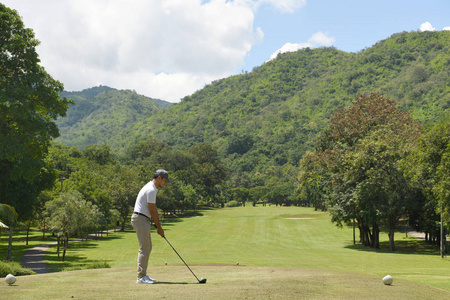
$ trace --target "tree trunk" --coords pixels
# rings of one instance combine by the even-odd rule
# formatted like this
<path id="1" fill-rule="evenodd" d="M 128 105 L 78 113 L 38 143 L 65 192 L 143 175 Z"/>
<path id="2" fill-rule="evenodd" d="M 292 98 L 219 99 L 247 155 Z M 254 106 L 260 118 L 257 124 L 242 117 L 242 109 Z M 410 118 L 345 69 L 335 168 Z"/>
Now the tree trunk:
<path id="1" fill-rule="evenodd" d="M 31 221 L 29 222 L 28 223 L 27 229 L 26 242 L 27 247 L 29 243 L 29 233 L 31 225 Z"/>
<path id="2" fill-rule="evenodd" d="M 395 232 L 395 228 L 397 224 L 398 220 L 397 220 L 393 218 L 391 219 L 389 219 L 389 251 L 393 252 L 395 251 L 394 236 Z"/>
<path id="3" fill-rule="evenodd" d="M 12 253 L 12 241 L 13 231 L 13 227 L 12 223 L 9 227 L 9 240 L 8 251 L 6 261 L 11 261 Z"/>
<path id="4" fill-rule="evenodd" d="M 389 230 L 389 251 L 393 252 L 395 251 L 395 247 L 394 238 L 395 229 L 394 227 L 390 227 Z"/>
<path id="5" fill-rule="evenodd" d="M 355 223 L 355 219 L 353 219 L 353 242 L 354 246 L 356 243 L 355 230 L 356 224 Z"/>
<path id="6" fill-rule="evenodd" d="M 57 239 L 57 256 L 59 259 L 60 255 L 60 237 L 58 234 Z"/>
<path id="7" fill-rule="evenodd" d="M 366 235 L 365 239 L 366 238 L 365 246 L 369 246 L 373 248 L 373 234 L 372 234 L 369 226 L 365 225 L 364 227 L 365 229 Z"/>
<path id="8" fill-rule="evenodd" d="M 358 217 L 357 220 L 357 224 L 359 231 L 359 242 L 364 245 L 364 237 L 365 235 L 364 231 L 364 227 L 361 220 Z"/>
<path id="9" fill-rule="evenodd" d="M 367 225 L 363 225 L 363 245 L 366 246 L 371 246 L 371 236 L 370 229 Z"/>
<path id="10" fill-rule="evenodd" d="M 445 252 L 445 245 L 446 241 L 445 232 L 443 221 L 442 213 L 441 212 L 440 233 L 440 246 L 441 258 L 444 258 Z"/>
<path id="11" fill-rule="evenodd" d="M 121 230 L 119 231 L 124 232 L 125 230 L 125 226 L 126 220 L 125 217 L 122 221 L 122 222 Z"/>
<path id="12" fill-rule="evenodd" d="M 379 236 L 380 230 L 378 225 L 376 221 L 374 221 L 372 225 L 373 229 L 373 233 L 372 240 L 373 238 L 372 244 L 374 249 L 380 249 Z"/>
<path id="13" fill-rule="evenodd" d="M 68 245 L 68 240 L 69 238 L 67 234 L 64 237 L 64 244 L 63 253 L 62 260 L 64 263 L 65 259 L 66 252 Z"/>

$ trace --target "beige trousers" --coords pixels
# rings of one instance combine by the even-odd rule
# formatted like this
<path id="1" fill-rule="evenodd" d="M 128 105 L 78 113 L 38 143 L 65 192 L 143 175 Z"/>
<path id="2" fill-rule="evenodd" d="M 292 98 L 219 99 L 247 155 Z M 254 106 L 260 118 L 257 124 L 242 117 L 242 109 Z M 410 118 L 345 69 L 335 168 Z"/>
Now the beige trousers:
<path id="1" fill-rule="evenodd" d="M 149 257 L 152 249 L 151 233 L 151 220 L 144 216 L 133 213 L 131 219 L 131 223 L 137 234 L 139 245 L 139 249 L 137 261 L 137 267 L 138 265 L 137 273 L 137 277 L 140 278 L 147 275 L 147 270 Z"/>

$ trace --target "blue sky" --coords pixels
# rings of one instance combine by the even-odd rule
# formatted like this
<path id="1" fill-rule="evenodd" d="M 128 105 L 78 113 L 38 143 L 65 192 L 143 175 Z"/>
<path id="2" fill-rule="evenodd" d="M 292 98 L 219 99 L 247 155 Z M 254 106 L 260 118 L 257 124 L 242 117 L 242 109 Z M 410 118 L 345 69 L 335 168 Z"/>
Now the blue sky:
<path id="1" fill-rule="evenodd" d="M 256 12 L 255 26 L 264 29 L 264 43 L 255 46 L 249 53 L 246 62 L 248 66 L 258 65 L 263 58 L 278 50 L 285 42 L 298 43 L 306 42 L 315 32 L 323 32 L 334 39 L 333 47 L 348 52 L 357 52 L 373 45 L 378 41 L 388 38 L 393 34 L 404 31 L 417 31 L 423 23 L 429 22 L 437 31 L 450 26 L 450 0 L 432 0 L 428 1 L 418 0 L 337 0 L 333 1 L 327 0 L 309 0 L 303 7 L 290 14 L 282 14 L 278 12 L 274 12 L 273 7 L 265 6 Z"/>
<path id="2" fill-rule="evenodd" d="M 424 30 L 450 30 L 450 0 L 222 0 L 0 0 L 3 4 L 18 11 L 27 27 L 32 28 L 41 43 L 38 49 L 42 64 L 53 77 L 63 83 L 66 90 L 77 91 L 99 85 L 106 85 L 119 89 L 130 89 L 149 97 L 175 102 L 215 80 L 248 71 L 264 63 L 279 52 L 294 51 L 301 48 L 331 46 L 347 52 L 358 52 L 398 32 Z"/>

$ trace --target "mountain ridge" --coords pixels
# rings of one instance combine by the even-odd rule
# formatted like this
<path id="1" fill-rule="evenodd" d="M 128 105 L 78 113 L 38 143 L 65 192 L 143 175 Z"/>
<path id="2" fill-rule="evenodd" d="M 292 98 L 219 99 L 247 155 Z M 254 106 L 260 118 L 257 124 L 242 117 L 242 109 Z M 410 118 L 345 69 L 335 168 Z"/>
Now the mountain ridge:
<path id="1" fill-rule="evenodd" d="M 348 105 L 360 94 L 377 92 L 396 101 L 401 109 L 411 111 L 413 116 L 424 124 L 433 123 L 450 109 L 450 31 L 433 32 L 404 32 L 395 34 L 358 53 L 349 53 L 338 50 L 333 47 L 301 50 L 282 54 L 247 73 L 232 76 L 212 82 L 202 89 L 164 110 L 153 110 L 147 117 L 116 127 L 120 142 L 114 139 L 97 141 L 109 143 L 115 153 L 124 153 L 128 146 L 151 137 L 159 139 L 176 149 L 187 149 L 193 145 L 204 142 L 211 143 L 230 170 L 236 174 L 263 172 L 272 166 L 279 167 L 290 165 L 296 167 L 304 152 L 313 148 L 317 134 L 327 127 L 328 117 L 342 106 Z"/>

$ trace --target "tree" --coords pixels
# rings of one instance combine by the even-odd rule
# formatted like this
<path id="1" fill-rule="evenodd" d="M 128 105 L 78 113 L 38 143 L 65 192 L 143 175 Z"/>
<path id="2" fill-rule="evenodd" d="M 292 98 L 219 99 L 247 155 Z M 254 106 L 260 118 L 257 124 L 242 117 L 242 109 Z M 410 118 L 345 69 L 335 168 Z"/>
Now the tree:
<path id="1" fill-rule="evenodd" d="M 245 202 L 249 200 L 249 189 L 240 187 L 235 187 L 237 188 L 230 189 L 229 192 L 231 194 L 232 200 L 236 201 L 237 202 L 241 205 L 245 207 Z"/>
<path id="2" fill-rule="evenodd" d="M 16 222 L 18 216 L 14 208 L 9 205 L 0 203 L 0 230 L 3 226 L 3 228 L 9 228 L 9 238 L 8 253 L 6 258 L 6 262 L 11 260 L 12 252 L 12 239 L 13 229 L 12 225 Z M 7 226 L 8 223 L 11 226 Z"/>
<path id="3" fill-rule="evenodd" d="M 108 190 L 110 196 L 113 200 L 115 208 L 119 213 L 119 218 L 121 225 L 121 231 L 125 231 L 125 224 L 133 210 L 134 205 L 138 194 L 141 187 L 142 187 L 143 181 L 139 180 L 138 171 L 138 167 L 123 166 L 117 165 L 112 167 L 114 172 L 113 173 Z"/>
<path id="4" fill-rule="evenodd" d="M 96 206 L 89 202 L 84 200 L 82 194 L 76 191 L 70 191 L 70 192 L 62 194 L 57 198 L 46 203 L 46 209 L 48 217 L 48 223 L 52 231 L 58 235 L 58 241 L 61 236 L 64 242 L 64 250 L 62 260 L 64 262 L 69 239 L 73 235 L 77 234 L 81 237 L 90 228 L 96 226 L 101 215 Z"/>
<path id="5" fill-rule="evenodd" d="M 423 211 L 429 211 L 431 207 L 441 218 L 440 234 L 438 240 L 441 244 L 441 256 L 444 255 L 445 238 L 443 222 L 445 221 L 450 222 L 448 214 L 450 210 L 450 193 L 449 195 L 450 181 L 449 171 L 450 165 L 450 122 L 447 121 L 436 125 L 426 134 L 419 140 L 417 148 L 405 160 L 403 164 L 403 168 L 409 178 L 413 181 L 415 185 L 422 189 L 427 200 L 423 206 Z M 421 229 L 428 233 L 435 228 L 431 227 Z"/>
<path id="6" fill-rule="evenodd" d="M 375 93 L 368 95 L 362 95 L 357 97 L 355 102 L 349 108 L 342 108 L 331 117 L 329 128 L 319 138 L 315 154 L 307 156 L 302 163 L 303 169 L 300 178 L 302 183 L 318 196 L 326 194 L 332 217 L 332 221 L 340 225 L 356 218 L 360 232 L 360 241 L 365 245 L 379 249 L 379 242 L 380 222 L 384 220 L 388 227 L 390 242 L 389 247 L 390 251 L 394 251 L 394 231 L 400 217 L 414 206 L 412 194 L 409 184 L 404 177 L 399 162 L 409 154 L 420 134 L 420 125 L 410 117 L 409 113 L 400 111 L 395 106 L 395 102 Z M 324 191 L 319 188 L 324 185 L 321 176 L 326 176 L 325 182 L 330 186 Z"/>
<path id="7" fill-rule="evenodd" d="M 352 199 L 356 203 L 361 215 L 373 228 L 373 245 L 378 249 L 379 242 L 378 238 L 379 228 L 379 222 L 384 221 L 388 227 L 389 241 L 389 251 L 395 251 L 394 239 L 394 235 L 396 227 L 400 218 L 416 207 L 414 194 L 399 165 L 400 158 L 406 157 L 407 153 L 405 150 L 404 142 L 409 143 L 415 141 L 394 133 L 388 128 L 381 126 L 379 130 L 375 130 L 369 135 L 360 141 L 354 152 L 343 156 L 343 160 L 346 167 L 346 172 L 345 176 L 350 184 L 355 186 Z"/>
<path id="8" fill-rule="evenodd" d="M 319 163 L 319 157 L 313 152 L 307 151 L 303 156 L 300 162 L 300 170 L 298 177 L 299 184 L 297 188 L 299 192 L 299 204 L 303 206 L 308 206 L 312 203 L 315 210 L 321 209 L 322 210 L 326 210 L 326 192 L 325 190 L 328 185 L 329 173 L 326 168 Z"/>
<path id="9" fill-rule="evenodd" d="M 268 194 L 265 196 L 268 201 L 274 204 L 279 205 L 290 205 L 294 204 L 295 198 L 295 189 L 298 184 L 297 180 L 298 174 L 298 169 L 290 165 L 286 165 L 284 166 L 272 166 L 267 168 L 263 176 L 264 180 L 264 184 L 269 190 Z"/>
<path id="10" fill-rule="evenodd" d="M 227 173 L 222 163 L 218 158 L 217 151 L 208 143 L 200 143 L 200 144 L 193 146 L 189 149 L 189 153 L 194 156 L 194 165 L 193 169 L 194 173 L 192 177 L 195 184 L 194 188 L 199 194 L 205 198 L 208 198 L 214 202 L 217 195 L 220 194 L 221 184 L 225 181 Z"/>
<path id="11" fill-rule="evenodd" d="M 10 9 L 0 3 L 0 202 L 14 206 L 21 217 L 25 214 L 31 214 L 34 202 L 39 194 L 47 186 L 39 184 L 43 176 L 54 175 L 47 168 L 43 160 L 47 153 L 50 141 L 59 135 L 55 120 L 60 116 L 64 116 L 71 101 L 60 97 L 58 93 L 63 90 L 63 85 L 51 77 L 39 64 L 40 60 L 36 51 L 39 42 L 34 37 L 33 31 L 25 27 L 17 11 Z M 20 192 L 24 190 L 28 193 Z"/>

